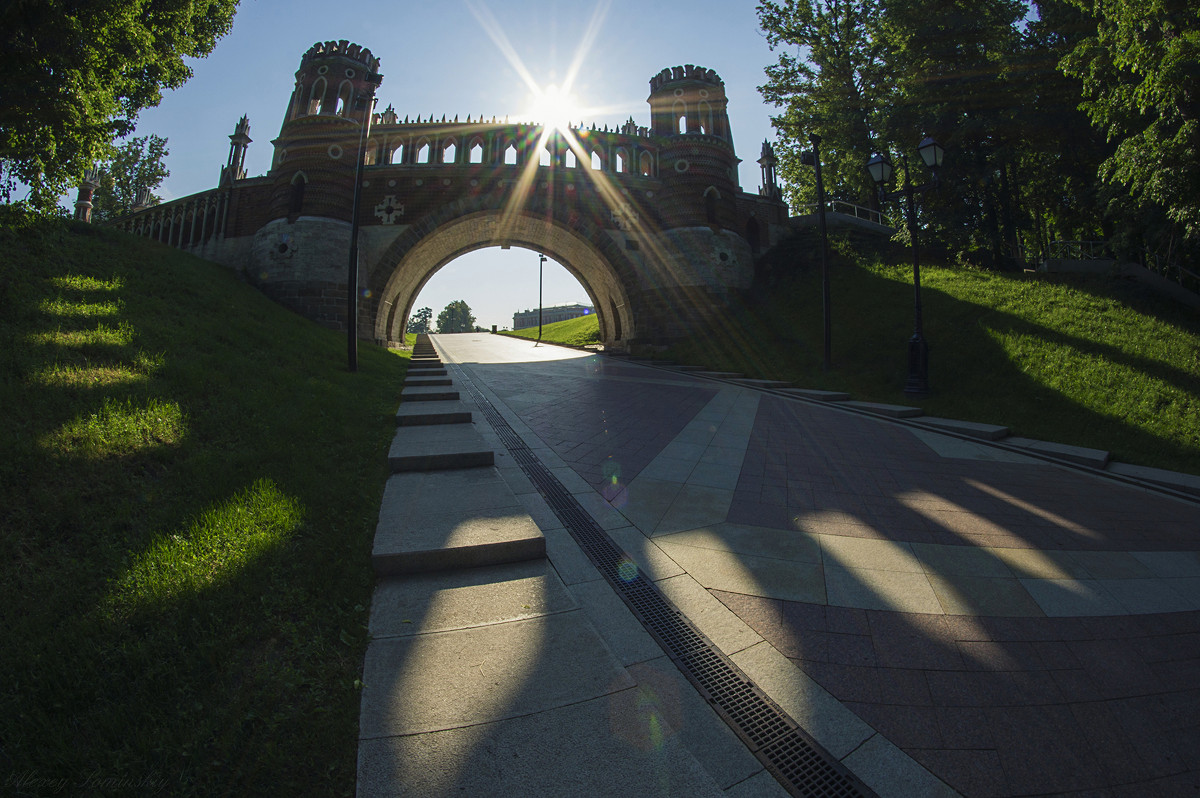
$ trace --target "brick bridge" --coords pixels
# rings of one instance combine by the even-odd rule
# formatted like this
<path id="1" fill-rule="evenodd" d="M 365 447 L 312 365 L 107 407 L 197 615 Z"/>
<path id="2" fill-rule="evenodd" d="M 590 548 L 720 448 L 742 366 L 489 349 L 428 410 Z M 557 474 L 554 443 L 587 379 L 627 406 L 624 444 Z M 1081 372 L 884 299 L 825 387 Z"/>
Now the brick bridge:
<path id="1" fill-rule="evenodd" d="M 370 105 L 355 99 L 373 95 L 380 61 L 365 48 L 343 41 L 315 44 L 302 58 L 267 175 L 247 179 L 242 165 L 251 140 L 245 116 L 232 134 L 229 158 L 216 189 L 137 211 L 115 223 L 124 229 L 177 246 L 240 271 L 266 294 L 301 314 L 332 328 L 345 329 L 347 270 L 356 161 L 362 135 L 366 133 L 360 208 L 359 337 L 388 345 L 400 341 L 419 290 L 439 268 L 468 251 L 489 246 L 522 247 L 542 253 L 564 265 L 584 286 L 597 312 L 602 340 L 610 347 L 669 340 L 706 327 L 728 291 L 749 286 L 756 257 L 782 235 L 789 218 L 774 177 L 775 159 L 765 142 L 762 156 L 763 186 L 755 195 L 740 190 L 723 82 L 714 71 L 690 65 L 665 69 L 650 79 L 648 126 L 630 119 L 618 129 L 555 128 L 494 119 L 400 119 L 391 106 L 367 120 Z"/>

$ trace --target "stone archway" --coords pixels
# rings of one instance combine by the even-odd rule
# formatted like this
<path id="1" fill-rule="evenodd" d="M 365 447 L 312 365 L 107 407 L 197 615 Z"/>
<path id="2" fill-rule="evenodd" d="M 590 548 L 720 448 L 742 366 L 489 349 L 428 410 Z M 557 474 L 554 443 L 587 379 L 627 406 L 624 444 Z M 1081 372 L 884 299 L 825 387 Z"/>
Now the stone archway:
<path id="1" fill-rule="evenodd" d="M 369 283 L 374 299 L 374 336 L 378 341 L 401 342 L 407 319 L 422 288 L 440 268 L 467 252 L 492 246 L 516 246 L 543 253 L 564 266 L 580 283 L 587 293 L 598 317 L 601 339 L 606 346 L 621 346 L 636 335 L 636 324 L 621 268 L 585 234 L 562 223 L 526 213 L 510 214 L 500 208 L 454 216 L 422 232 L 410 229 L 385 250 L 370 270 Z"/>

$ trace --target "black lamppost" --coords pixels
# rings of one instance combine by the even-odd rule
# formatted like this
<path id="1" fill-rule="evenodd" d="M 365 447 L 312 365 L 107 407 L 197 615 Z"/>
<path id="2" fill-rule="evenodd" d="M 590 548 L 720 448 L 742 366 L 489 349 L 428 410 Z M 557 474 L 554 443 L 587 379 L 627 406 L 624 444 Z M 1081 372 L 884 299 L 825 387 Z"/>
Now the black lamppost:
<path id="1" fill-rule="evenodd" d="M 375 105 L 374 89 L 382 83 L 382 74 L 367 72 L 365 80 L 372 87 L 370 95 L 358 95 L 355 99 L 355 111 L 365 111 L 365 118 L 360 124 L 360 132 L 353 194 L 351 228 L 347 286 L 347 315 L 348 367 L 351 372 L 357 371 L 358 280 L 358 249 L 359 211 L 364 165 L 364 142 L 368 135 Z"/>
<path id="2" fill-rule="evenodd" d="M 818 134 L 810 133 L 808 138 L 813 148 L 811 152 L 802 153 L 802 163 L 813 166 L 815 170 L 817 198 L 817 210 L 821 247 L 822 298 L 823 323 L 823 371 L 829 371 L 831 364 L 831 321 L 827 222 L 826 217 L 826 201 L 823 183 L 821 162 L 819 148 L 822 139 Z"/>
<path id="3" fill-rule="evenodd" d="M 547 259 L 544 254 L 538 252 L 539 260 L 539 309 L 538 316 L 539 320 L 538 331 L 538 337 L 535 346 L 539 344 L 542 338 L 543 306 L 543 296 L 542 292 L 543 284 L 543 265 Z"/>
<path id="4" fill-rule="evenodd" d="M 896 191 L 887 193 L 885 187 L 895 171 L 887 155 L 876 154 L 866 165 L 878 188 L 883 201 L 904 197 L 906 217 L 913 257 L 914 301 L 914 332 L 908 343 L 908 375 L 904 389 L 905 393 L 917 396 L 928 395 L 928 345 L 924 338 L 923 333 L 918 235 L 914 199 L 914 194 L 936 187 L 938 170 L 943 164 L 944 148 L 931 138 L 926 136 L 917 147 L 923 161 L 932 174 L 930 182 L 917 186 L 912 185 L 906 156 L 901 154 L 904 171 L 904 187 Z"/>

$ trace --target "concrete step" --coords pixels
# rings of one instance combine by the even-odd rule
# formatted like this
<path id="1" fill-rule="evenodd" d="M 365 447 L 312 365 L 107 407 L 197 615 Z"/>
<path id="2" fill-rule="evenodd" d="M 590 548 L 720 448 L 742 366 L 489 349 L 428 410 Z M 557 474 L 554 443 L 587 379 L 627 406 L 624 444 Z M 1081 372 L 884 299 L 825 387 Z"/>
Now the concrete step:
<path id="1" fill-rule="evenodd" d="M 404 382 L 404 388 L 417 387 L 449 386 L 453 384 L 452 378 L 446 376 L 440 376 L 436 375 L 426 376 L 424 372 L 412 374 L 407 376 Z"/>
<path id="2" fill-rule="evenodd" d="M 382 501 L 372 552 L 373 568 L 383 575 L 426 572 L 515 562 L 545 557 L 545 537 L 494 466 L 451 471 L 439 471 L 396 474 L 389 478 Z"/>
<path id="3" fill-rule="evenodd" d="M 460 399 L 459 391 L 444 386 L 442 387 L 406 387 L 402 389 L 401 398 L 402 402 L 443 401 Z"/>
<path id="4" fill-rule="evenodd" d="M 419 358 L 413 357 L 410 362 L 408 367 L 410 371 L 414 369 L 418 370 L 444 368 L 444 365 L 440 359 L 436 357 L 426 358 Z"/>
<path id="5" fill-rule="evenodd" d="M 792 383 L 785 381 L 762 379 L 745 378 L 743 379 L 733 379 L 732 382 L 749 387 L 767 389 L 779 389 L 791 387 Z"/>
<path id="6" fill-rule="evenodd" d="M 1009 427 L 935 417 L 922 417 L 918 423 L 984 440 L 999 440 L 1008 436 L 1011 432 Z"/>
<path id="7" fill-rule="evenodd" d="M 473 419 L 470 407 L 460 400 L 405 402 L 401 404 L 397 412 L 397 425 L 402 426 L 414 426 L 448 424 L 470 424 Z"/>
<path id="8" fill-rule="evenodd" d="M 470 468 L 494 465 L 494 453 L 473 423 L 454 424 L 399 426 L 390 448 L 388 457 L 392 473 L 408 471 L 425 471 Z"/>
<path id="9" fill-rule="evenodd" d="M 714 371 L 705 371 L 704 370 L 691 372 L 693 376 L 721 379 L 731 379 L 744 378 L 744 375 L 739 373 Z"/>
<path id="10" fill-rule="evenodd" d="M 448 373 L 445 368 L 430 367 L 414 368 L 408 368 L 408 376 L 413 377 L 433 377 L 446 376 Z"/>
<path id="11" fill-rule="evenodd" d="M 923 415 L 923 410 L 920 408 L 889 404 L 858 401 L 844 401 L 843 406 L 852 407 L 881 416 L 892 418 L 910 418 Z"/>
<path id="12" fill-rule="evenodd" d="M 1018 437 L 1006 438 L 1005 443 L 1052 456 L 1082 465 L 1100 469 L 1105 468 L 1110 458 L 1110 453 L 1106 451 Z"/>
<path id="13" fill-rule="evenodd" d="M 1200 496 L 1200 476 L 1154 468 L 1109 461 L 1105 470 L 1110 472 L 1132 477 L 1154 483 L 1166 487 Z"/>
<path id="14" fill-rule="evenodd" d="M 791 394 L 799 397 L 828 402 L 842 402 L 850 399 L 850 394 L 845 392 L 814 389 L 790 388 L 786 388 L 781 391 L 787 394 Z"/>

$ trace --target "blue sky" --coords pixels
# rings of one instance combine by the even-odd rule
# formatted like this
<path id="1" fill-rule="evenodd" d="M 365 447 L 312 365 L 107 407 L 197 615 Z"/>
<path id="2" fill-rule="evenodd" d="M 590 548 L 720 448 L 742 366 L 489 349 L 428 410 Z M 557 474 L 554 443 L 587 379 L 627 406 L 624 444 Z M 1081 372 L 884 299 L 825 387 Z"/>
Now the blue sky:
<path id="1" fill-rule="evenodd" d="M 249 116 L 252 139 L 245 164 L 249 175 L 265 174 L 302 54 L 316 41 L 347 39 L 369 48 L 381 61 L 380 111 L 391 104 L 399 115 L 495 116 L 530 121 L 535 98 L 521 72 L 542 86 L 561 85 L 579 63 L 571 93 L 584 111 L 575 113 L 574 122 L 618 125 L 631 116 L 641 125 L 649 123 L 648 80 L 663 68 L 690 63 L 715 69 L 725 82 L 743 191 L 756 192 L 760 183 L 759 153 L 763 139 L 774 137 L 768 118 L 774 109 L 764 104 L 756 88 L 765 81 L 764 68 L 775 60 L 758 28 L 754 0 L 610 0 L 606 2 L 558 0 L 436 0 L 344 3 L 271 0 L 242 0 L 232 29 L 208 58 L 194 62 L 194 78 L 140 116 L 136 135 L 157 134 L 168 138 L 170 176 L 159 191 L 168 200 L 213 187 L 228 153 L 228 136 L 243 113 Z M 482 325 L 511 326 L 513 312 L 537 305 L 538 257 L 528 250 L 488 248 L 463 257 L 446 266 L 428 282 L 415 307 L 430 306 L 436 315 L 450 300 L 465 299 Z M 544 291 L 545 305 L 588 301 L 585 292 L 560 266 L 547 262 Z"/>

